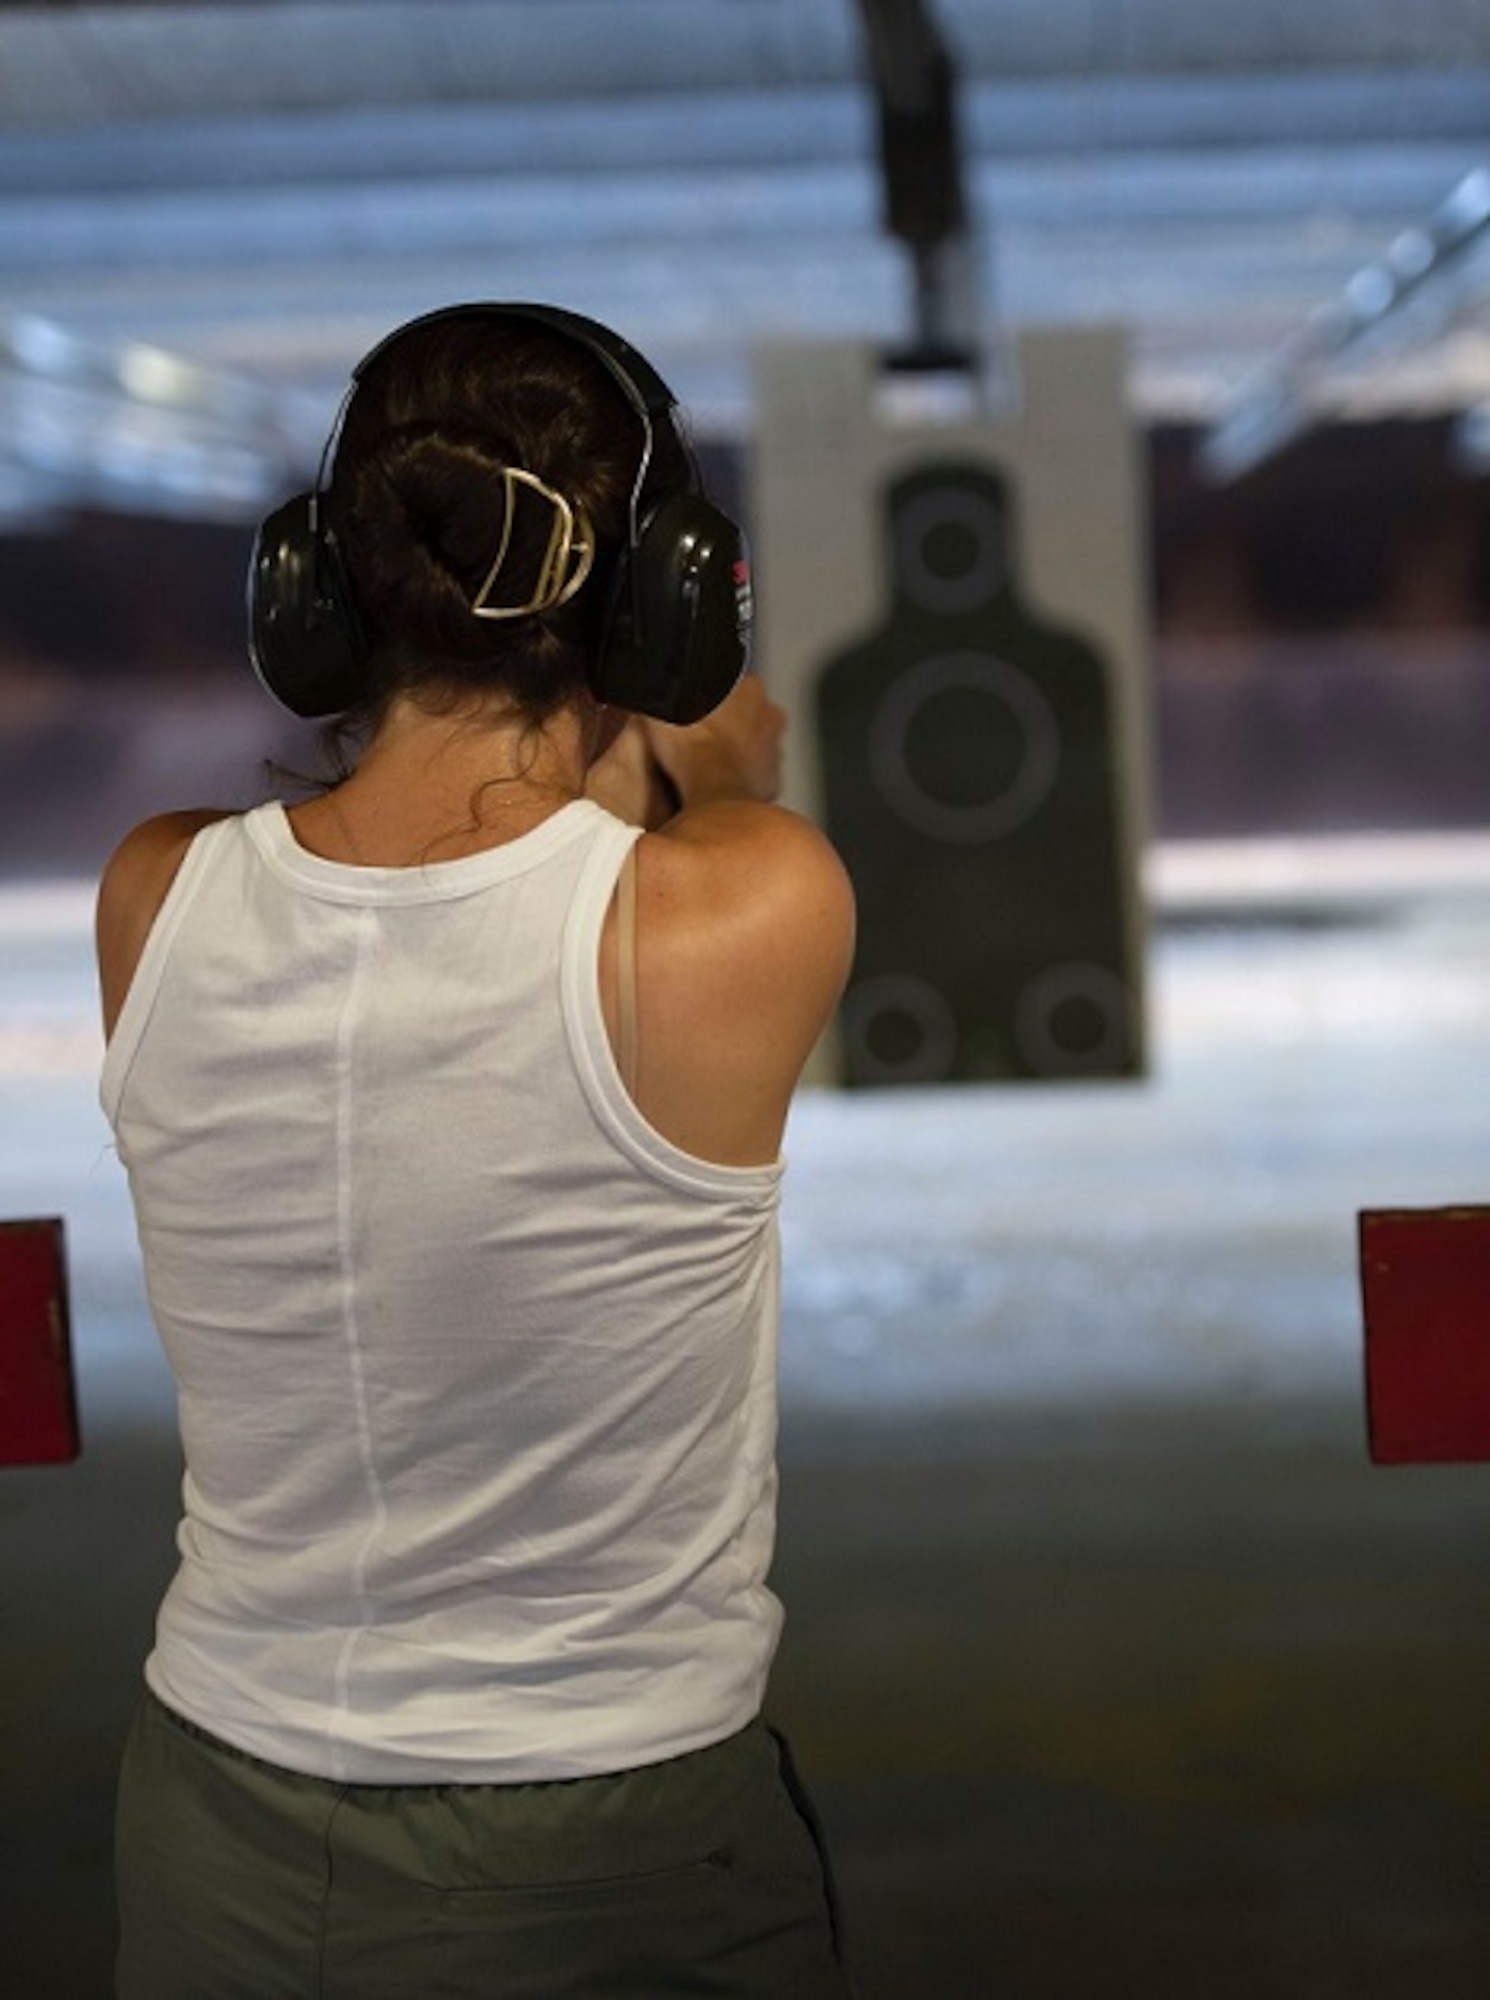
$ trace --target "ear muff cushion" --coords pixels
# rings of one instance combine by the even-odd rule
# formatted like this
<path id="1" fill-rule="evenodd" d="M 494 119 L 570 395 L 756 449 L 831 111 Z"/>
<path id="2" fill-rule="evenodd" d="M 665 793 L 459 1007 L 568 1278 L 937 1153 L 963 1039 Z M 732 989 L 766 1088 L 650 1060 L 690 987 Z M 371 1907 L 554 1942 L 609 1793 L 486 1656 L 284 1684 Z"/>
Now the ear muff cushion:
<path id="1" fill-rule="evenodd" d="M 686 723 L 701 719 L 724 700 L 749 664 L 751 604 L 748 550 L 738 525 L 700 495 L 691 491 L 666 496 L 643 522 L 636 545 L 618 564 L 608 622 L 591 685 L 600 700 L 664 721 Z"/>
<path id="2" fill-rule="evenodd" d="M 318 526 L 315 494 L 298 495 L 265 519 L 256 539 L 248 571 L 248 614 L 250 653 L 256 671 L 269 692 L 292 713 L 307 718 L 339 714 L 354 705 L 364 690 L 365 646 L 356 607 L 332 538 Z"/>

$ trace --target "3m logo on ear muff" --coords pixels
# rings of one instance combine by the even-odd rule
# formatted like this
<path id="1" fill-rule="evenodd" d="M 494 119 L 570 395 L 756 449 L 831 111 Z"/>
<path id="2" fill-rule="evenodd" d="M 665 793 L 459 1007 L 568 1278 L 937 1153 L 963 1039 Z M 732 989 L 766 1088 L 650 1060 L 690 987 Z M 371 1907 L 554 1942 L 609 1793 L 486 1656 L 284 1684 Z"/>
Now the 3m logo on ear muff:
<path id="1" fill-rule="evenodd" d="M 735 562 L 732 574 L 735 592 L 736 624 L 743 644 L 748 647 L 754 616 L 754 606 L 752 572 L 749 560 L 743 556 Z"/>
<path id="2" fill-rule="evenodd" d="M 349 577 L 321 513 L 320 494 L 347 408 L 369 363 L 415 328 L 444 320 L 526 321 L 542 324 L 576 343 L 604 366 L 639 419 L 644 442 L 630 497 L 627 544 L 613 570 L 601 641 L 589 672 L 591 688 L 607 704 L 681 724 L 707 715 L 729 693 L 748 664 L 752 605 L 748 555 L 739 526 L 691 487 L 658 491 L 649 485 L 656 423 L 667 418 L 676 401 L 657 371 L 622 337 L 584 316 L 541 304 L 472 304 L 441 309 L 399 327 L 360 361 L 323 457 L 317 487 L 270 514 L 257 535 L 248 573 L 249 647 L 258 677 L 281 704 L 303 718 L 343 713 L 360 701 L 366 682 L 366 645 Z"/>

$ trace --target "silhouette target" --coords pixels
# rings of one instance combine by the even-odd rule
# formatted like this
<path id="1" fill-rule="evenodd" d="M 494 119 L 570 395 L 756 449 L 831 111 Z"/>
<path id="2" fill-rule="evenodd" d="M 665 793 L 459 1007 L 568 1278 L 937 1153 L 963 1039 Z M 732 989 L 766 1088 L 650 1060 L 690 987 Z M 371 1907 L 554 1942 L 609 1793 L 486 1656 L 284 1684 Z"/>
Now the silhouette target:
<path id="1" fill-rule="evenodd" d="M 825 662 L 815 688 L 826 823 L 854 878 L 861 912 L 857 960 L 842 1011 L 844 1081 L 859 1085 L 1135 1074 L 1141 1063 L 1138 1011 L 1124 912 L 1110 672 L 1101 653 L 1084 638 L 1037 619 L 1019 600 L 1010 507 L 1002 478 L 982 463 L 924 464 L 894 480 L 885 497 L 891 596 L 880 630 Z"/>

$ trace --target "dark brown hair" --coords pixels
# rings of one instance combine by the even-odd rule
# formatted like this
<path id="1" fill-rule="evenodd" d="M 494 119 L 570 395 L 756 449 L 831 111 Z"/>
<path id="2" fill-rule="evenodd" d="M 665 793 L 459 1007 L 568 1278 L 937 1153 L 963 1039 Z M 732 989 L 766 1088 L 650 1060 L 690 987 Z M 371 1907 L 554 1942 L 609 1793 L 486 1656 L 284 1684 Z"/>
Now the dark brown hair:
<path id="1" fill-rule="evenodd" d="M 471 307 L 412 324 L 365 363 L 339 432 L 326 506 L 369 647 L 368 695 L 350 724 L 374 724 L 395 692 L 411 692 L 427 705 L 454 708 L 473 696 L 500 694 L 529 722 L 537 725 L 581 690 L 603 634 L 616 560 L 627 540 L 629 504 L 645 448 L 646 425 L 604 363 L 579 342 L 539 322 Z M 593 573 L 573 599 L 549 611 L 508 621 L 480 620 L 471 608 L 496 552 L 504 521 L 503 467 L 532 472 L 584 513 L 599 543 Z M 551 521 L 542 507 L 518 510 L 504 576 L 536 578 Z M 657 420 L 647 486 L 684 484 L 690 476 L 686 447 L 669 417 Z"/>

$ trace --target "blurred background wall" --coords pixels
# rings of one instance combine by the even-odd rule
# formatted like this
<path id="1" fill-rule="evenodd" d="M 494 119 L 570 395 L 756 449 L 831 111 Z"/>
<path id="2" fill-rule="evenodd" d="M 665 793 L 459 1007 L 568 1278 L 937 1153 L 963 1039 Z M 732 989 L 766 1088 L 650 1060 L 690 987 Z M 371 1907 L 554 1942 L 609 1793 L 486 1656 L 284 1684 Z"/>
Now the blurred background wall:
<path id="1" fill-rule="evenodd" d="M 1166 422 L 1143 426 L 1141 444 L 1149 504 L 1148 598 L 1152 641 L 1145 698 L 1152 737 L 1152 832 L 1168 840 L 1490 825 L 1490 474 L 1460 454 L 1451 417 L 1383 419 L 1318 427 L 1245 481 L 1218 487 L 1195 471 L 1196 427 Z M 183 802 L 251 802 L 269 787 L 263 760 L 320 769 L 315 734 L 278 717 L 254 682 L 245 656 L 241 599 L 252 530 L 247 524 L 173 520 L 88 508 L 0 532 L 0 874 L 92 874 L 116 838 L 146 812 Z M 749 519 L 740 442 L 712 440 L 704 455 L 710 483 Z"/>

